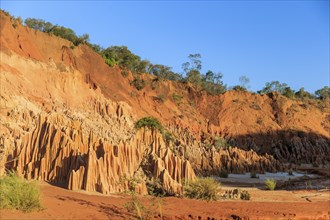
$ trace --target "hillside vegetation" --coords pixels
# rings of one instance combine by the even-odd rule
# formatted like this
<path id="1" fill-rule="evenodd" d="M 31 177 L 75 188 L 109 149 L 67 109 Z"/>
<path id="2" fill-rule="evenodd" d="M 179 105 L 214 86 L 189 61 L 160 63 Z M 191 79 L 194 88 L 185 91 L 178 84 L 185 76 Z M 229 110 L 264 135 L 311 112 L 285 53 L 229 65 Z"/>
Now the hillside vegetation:
<path id="1" fill-rule="evenodd" d="M 105 49 L 89 43 L 87 35 L 77 36 L 72 30 L 35 19 L 26 20 L 26 27 L 21 20 L 1 12 L 1 63 L 1 100 L 0 173 L 4 173 L 5 168 L 16 170 L 27 179 L 40 179 L 75 190 L 83 190 L 107 194 L 132 190 L 142 194 L 148 193 L 147 187 L 156 189 L 160 186 L 169 195 L 183 194 L 183 182 L 193 180 L 198 176 L 217 175 L 221 172 L 233 173 L 276 171 L 287 169 L 285 164 L 297 165 L 307 163 L 322 166 L 330 162 L 330 127 L 329 88 L 325 87 L 312 95 L 303 90 L 295 92 L 285 84 L 274 81 L 269 83 L 258 93 L 247 91 L 248 78 L 241 77 L 241 85 L 230 88 L 222 80 L 222 74 L 211 71 L 201 73 L 201 54 L 191 54 L 183 65 L 184 74 L 173 73 L 169 67 L 143 60 L 123 46 L 113 46 Z"/>

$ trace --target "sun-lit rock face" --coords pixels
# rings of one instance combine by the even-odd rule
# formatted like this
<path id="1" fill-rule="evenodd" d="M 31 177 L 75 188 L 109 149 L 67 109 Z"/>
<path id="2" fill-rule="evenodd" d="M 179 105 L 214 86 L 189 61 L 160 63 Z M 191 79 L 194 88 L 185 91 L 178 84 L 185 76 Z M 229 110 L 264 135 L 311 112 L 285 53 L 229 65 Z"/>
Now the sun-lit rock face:
<path id="1" fill-rule="evenodd" d="M 190 181 L 195 175 L 189 161 L 174 155 L 164 141 L 162 136 L 159 132 L 146 129 L 142 129 L 136 132 L 132 137 L 117 144 L 111 144 L 106 139 L 96 136 L 92 131 L 88 134 L 84 134 L 82 126 L 83 121 L 73 120 L 63 117 L 59 114 L 52 114 L 47 116 L 40 114 L 35 120 L 35 127 L 29 132 L 22 134 L 18 131 L 14 131 L 16 139 L 8 149 L 7 155 L 11 158 L 16 159 L 7 166 L 14 168 L 27 179 L 38 179 L 48 181 L 55 184 L 64 186 L 73 190 L 78 190 L 82 189 L 93 192 L 100 192 L 106 194 L 113 192 L 120 192 L 131 189 L 130 182 L 136 175 L 141 166 L 148 164 L 150 166 L 144 166 L 143 173 L 139 180 L 135 190 L 140 193 L 145 194 L 147 193 L 145 182 L 147 177 L 144 173 L 151 173 L 154 179 L 160 179 L 164 188 L 170 193 L 181 193 L 182 189 L 181 180 Z M 122 117 L 122 111 L 116 111 L 117 117 Z M 28 123 L 32 123 L 34 119 L 29 117 L 27 119 Z"/>
<path id="2" fill-rule="evenodd" d="M 145 194 L 152 183 L 158 181 L 169 194 L 182 194 L 182 184 L 192 179 L 197 175 L 216 175 L 221 171 L 240 173 L 252 171 L 259 172 L 284 170 L 283 163 L 309 163 L 324 164 L 330 162 L 330 112 L 329 103 L 309 104 L 294 100 L 290 100 L 277 94 L 261 95 L 244 92 L 230 91 L 218 96 L 211 96 L 202 91 L 195 90 L 190 84 L 184 84 L 168 81 L 161 81 L 154 87 L 155 76 L 142 75 L 148 85 L 141 92 L 131 86 L 132 76 L 122 77 L 120 68 L 107 66 L 101 56 L 86 45 L 80 45 L 72 49 L 69 41 L 19 25 L 14 27 L 10 18 L 1 12 L 0 17 L 1 42 L 0 59 L 0 175 L 4 174 L 6 168 L 15 170 L 27 179 L 41 179 L 74 190 L 84 190 L 106 194 L 131 190 Z M 155 116 L 172 136 L 170 140 L 160 132 L 148 129 L 135 130 L 134 124 L 140 117 Z M 205 141 L 216 137 L 224 137 L 232 147 L 217 147 L 214 143 Z M 173 94 L 179 94 L 182 99 L 178 104 L 173 98 Z M 161 94 L 165 97 L 162 103 L 157 99 Z"/>

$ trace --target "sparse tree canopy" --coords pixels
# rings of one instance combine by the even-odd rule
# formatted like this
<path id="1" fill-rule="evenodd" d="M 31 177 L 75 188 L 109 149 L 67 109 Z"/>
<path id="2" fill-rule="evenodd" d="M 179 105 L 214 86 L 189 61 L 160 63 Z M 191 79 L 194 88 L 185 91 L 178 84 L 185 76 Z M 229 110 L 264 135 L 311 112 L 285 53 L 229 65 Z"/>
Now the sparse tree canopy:
<path id="1" fill-rule="evenodd" d="M 89 42 L 89 35 L 87 34 L 83 34 L 82 36 L 78 37 L 74 31 L 72 29 L 61 26 L 55 25 L 49 22 L 45 22 L 44 20 L 40 19 L 30 18 L 25 19 L 25 24 L 29 27 L 46 33 L 50 33 L 70 41 L 76 46 L 80 44 L 85 44 Z"/>
<path id="2" fill-rule="evenodd" d="M 190 61 L 182 64 L 182 67 L 186 75 L 186 80 L 194 84 L 199 84 L 201 79 L 201 74 L 200 72 L 202 67 L 201 56 L 200 54 L 190 54 L 188 57 Z"/>
<path id="3" fill-rule="evenodd" d="M 246 76 L 240 76 L 239 78 L 240 86 L 246 90 L 250 88 L 249 82 L 250 84 L 250 79 Z"/>
<path id="4" fill-rule="evenodd" d="M 142 59 L 142 62 L 140 57 L 134 54 L 125 46 L 112 46 L 102 51 L 102 55 L 105 60 L 107 64 L 111 66 L 118 65 L 122 68 L 125 68 L 137 74 L 146 72 L 147 67 L 151 64 L 150 63 L 149 61 L 143 60 Z"/>
<path id="5" fill-rule="evenodd" d="M 295 96 L 300 99 L 310 99 L 315 98 L 313 95 L 306 91 L 305 90 L 302 86 L 299 91 L 295 93 Z"/>
<path id="6" fill-rule="evenodd" d="M 323 88 L 316 91 L 315 90 L 315 95 L 319 98 L 323 100 L 328 99 L 330 98 L 330 88 L 328 86 L 324 86 Z"/>
<path id="7" fill-rule="evenodd" d="M 182 77 L 179 74 L 175 73 L 171 70 L 173 68 L 164 65 L 158 64 L 152 65 L 152 63 L 149 67 L 149 73 L 154 75 L 158 77 L 156 78 L 168 80 L 177 81 L 181 80 Z"/>
<path id="8" fill-rule="evenodd" d="M 226 86 L 223 82 L 222 80 L 223 74 L 221 73 L 214 73 L 214 72 L 210 70 L 204 75 L 202 75 L 201 84 L 203 89 L 212 95 L 217 95 L 225 92 L 226 90 Z"/>
<path id="9" fill-rule="evenodd" d="M 156 129 L 160 131 L 161 132 L 163 132 L 163 128 L 164 129 L 162 125 L 158 120 L 159 119 L 157 119 L 153 117 L 146 117 L 139 119 L 135 124 L 135 128 L 138 129 L 142 128 L 143 127 L 147 127 L 151 129 Z"/>
<path id="10" fill-rule="evenodd" d="M 273 81 L 271 82 L 267 82 L 265 86 L 262 90 L 258 91 L 258 93 L 263 94 L 267 94 L 274 91 L 277 92 L 281 93 L 282 94 L 285 88 L 289 86 L 285 83 L 281 83 L 278 81 Z"/>
<path id="11" fill-rule="evenodd" d="M 286 96 L 287 98 L 294 99 L 295 98 L 295 94 L 294 90 L 293 90 L 288 86 L 289 87 L 285 87 L 283 91 L 282 95 Z"/>

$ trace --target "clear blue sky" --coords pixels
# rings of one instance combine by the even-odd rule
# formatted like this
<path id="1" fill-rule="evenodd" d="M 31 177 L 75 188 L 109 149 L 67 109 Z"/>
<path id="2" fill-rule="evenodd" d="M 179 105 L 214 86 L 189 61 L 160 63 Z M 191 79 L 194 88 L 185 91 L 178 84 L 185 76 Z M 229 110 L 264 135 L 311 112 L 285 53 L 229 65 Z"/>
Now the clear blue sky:
<path id="1" fill-rule="evenodd" d="M 158 63 L 170 66 L 177 72 L 182 72 L 181 65 L 187 61 L 187 56 L 191 53 L 200 53 L 202 57 L 203 71 L 210 70 L 223 73 L 225 83 L 231 86 L 239 84 L 238 79 L 242 74 L 250 78 L 251 90 L 255 91 L 261 89 L 265 83 L 274 80 L 287 83 L 296 90 L 302 87 L 311 92 L 329 84 L 329 1 L 233 1 L 182 1 L 178 2 L 172 1 L 73 1 L 69 2 L 59 1 L 1 1 L 1 7 L 15 16 L 38 18 L 71 28 L 79 35 L 89 33 L 91 41 L 105 47 L 112 45 L 125 45 L 143 59 L 147 59 L 154 63 Z"/>

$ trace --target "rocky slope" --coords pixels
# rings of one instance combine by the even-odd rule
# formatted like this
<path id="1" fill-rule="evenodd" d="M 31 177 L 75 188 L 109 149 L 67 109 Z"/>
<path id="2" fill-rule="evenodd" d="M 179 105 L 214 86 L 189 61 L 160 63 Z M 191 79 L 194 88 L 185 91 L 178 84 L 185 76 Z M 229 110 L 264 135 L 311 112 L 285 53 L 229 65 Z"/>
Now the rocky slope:
<path id="1" fill-rule="evenodd" d="M 169 194 L 182 193 L 182 180 L 191 180 L 198 174 L 216 174 L 222 170 L 238 173 L 254 170 L 258 172 L 273 171 L 284 169 L 282 162 L 324 164 L 330 162 L 330 112 L 329 103 L 316 104 L 290 100 L 278 94 L 260 95 L 244 92 L 230 91 L 218 96 L 210 96 L 203 92 L 197 91 L 190 86 L 168 81 L 162 81 L 152 86 L 153 76 L 143 75 L 148 85 L 140 92 L 130 85 L 133 76 L 123 77 L 117 67 L 111 68 L 106 65 L 101 57 L 84 44 L 71 49 L 71 42 L 19 25 L 13 27 L 11 18 L 1 13 L 1 38 L 0 117 L 1 130 L 0 145 L 0 170 L 2 174 L 5 167 L 14 169 L 27 178 L 36 178 L 64 186 L 70 189 L 82 189 L 107 193 L 128 190 L 133 188 L 140 193 L 146 193 L 147 187 L 158 181 Z M 168 141 L 161 133 L 146 129 L 138 130 L 134 129 L 134 122 L 144 116 L 156 116 L 174 137 Z M 220 137 L 228 141 L 233 147 L 217 146 L 216 141 Z M 182 96 L 180 103 L 173 99 L 173 93 Z M 164 103 L 157 99 L 158 95 L 165 97 Z"/>

